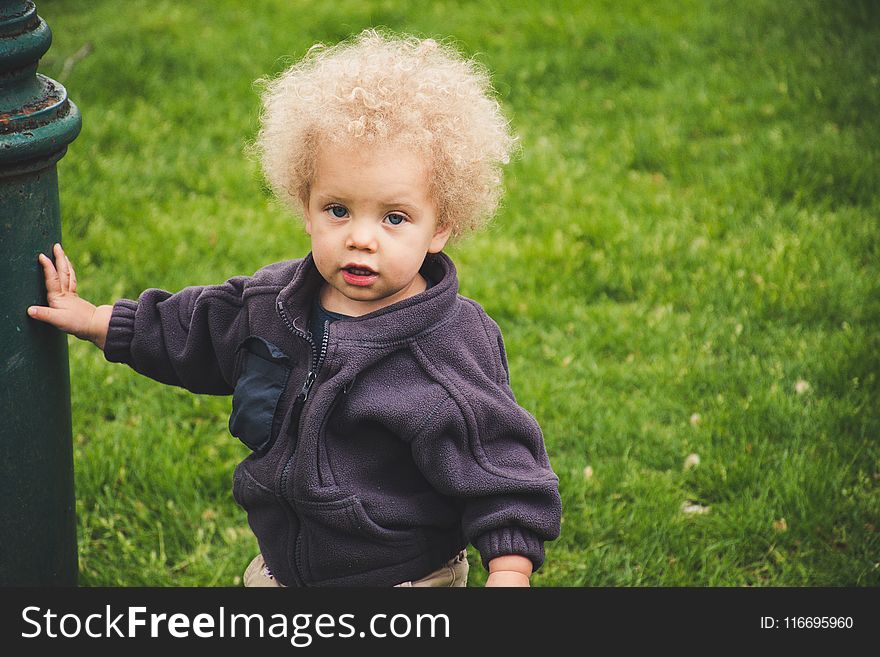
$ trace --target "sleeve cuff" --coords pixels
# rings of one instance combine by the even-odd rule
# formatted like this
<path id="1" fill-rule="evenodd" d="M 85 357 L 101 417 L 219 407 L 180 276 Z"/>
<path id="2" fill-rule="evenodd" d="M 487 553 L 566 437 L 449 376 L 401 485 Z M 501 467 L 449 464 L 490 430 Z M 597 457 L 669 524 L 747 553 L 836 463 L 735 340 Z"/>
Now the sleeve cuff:
<path id="1" fill-rule="evenodd" d="M 135 318 L 138 302 L 126 299 L 121 299 L 114 304 L 104 348 L 104 355 L 109 362 L 131 363 L 131 344 L 134 334 Z"/>
<path id="2" fill-rule="evenodd" d="M 538 570 L 544 561 L 544 541 L 536 534 L 528 530 L 516 527 L 503 527 L 498 529 L 486 532 L 475 538 L 472 542 L 481 554 L 483 567 L 488 571 L 490 561 L 496 557 L 515 554 L 529 558 L 533 565 L 533 572 Z"/>

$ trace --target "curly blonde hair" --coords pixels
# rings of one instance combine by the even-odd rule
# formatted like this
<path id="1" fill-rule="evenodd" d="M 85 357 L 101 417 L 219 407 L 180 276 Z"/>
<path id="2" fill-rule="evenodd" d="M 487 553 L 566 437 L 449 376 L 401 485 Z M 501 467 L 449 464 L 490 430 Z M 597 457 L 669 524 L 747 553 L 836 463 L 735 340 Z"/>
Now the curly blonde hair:
<path id="1" fill-rule="evenodd" d="M 302 59 L 274 79 L 261 81 L 265 86 L 260 130 L 253 146 L 261 161 L 265 177 L 278 198 L 301 214 L 309 196 L 318 149 L 325 143 L 343 143 L 368 146 L 392 143 L 417 150 L 427 158 L 431 195 L 437 205 L 440 227 L 450 227 L 455 237 L 481 226 L 493 217 L 502 192 L 502 165 L 507 163 L 517 143 L 494 95 L 487 70 L 479 63 L 462 57 L 455 49 L 430 39 L 387 35 L 371 29 L 330 48 L 317 43 Z"/>

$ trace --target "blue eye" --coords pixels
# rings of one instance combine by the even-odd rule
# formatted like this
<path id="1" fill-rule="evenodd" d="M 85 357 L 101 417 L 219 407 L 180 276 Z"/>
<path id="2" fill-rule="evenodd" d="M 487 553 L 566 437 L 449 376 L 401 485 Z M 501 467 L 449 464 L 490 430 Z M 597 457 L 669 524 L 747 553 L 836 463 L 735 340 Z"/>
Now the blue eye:
<path id="1" fill-rule="evenodd" d="M 328 210 L 334 218 L 344 218 L 348 213 L 345 207 L 337 205 L 335 206 L 331 206 Z"/>
<path id="2" fill-rule="evenodd" d="M 400 225 L 406 221 L 406 217 L 404 215 L 393 213 L 386 216 L 386 220 L 392 225 Z"/>

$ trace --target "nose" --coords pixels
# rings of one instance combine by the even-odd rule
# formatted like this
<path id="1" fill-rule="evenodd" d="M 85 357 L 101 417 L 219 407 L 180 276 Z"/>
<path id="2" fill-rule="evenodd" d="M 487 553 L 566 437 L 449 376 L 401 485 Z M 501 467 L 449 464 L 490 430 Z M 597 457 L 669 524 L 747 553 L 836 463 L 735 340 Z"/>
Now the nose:
<path id="1" fill-rule="evenodd" d="M 369 252 L 375 252 L 378 246 L 377 239 L 375 232 L 375 221 L 360 219 L 356 219 L 349 222 L 349 231 L 346 243 L 346 248 L 354 250 L 361 250 Z"/>

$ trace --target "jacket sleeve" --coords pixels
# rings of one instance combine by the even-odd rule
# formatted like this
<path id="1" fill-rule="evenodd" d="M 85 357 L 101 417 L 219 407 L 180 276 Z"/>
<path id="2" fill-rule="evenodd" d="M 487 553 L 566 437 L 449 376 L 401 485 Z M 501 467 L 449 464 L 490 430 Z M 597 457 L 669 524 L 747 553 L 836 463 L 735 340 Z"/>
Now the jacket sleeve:
<path id="1" fill-rule="evenodd" d="M 445 386 L 450 395 L 433 409 L 412 442 L 414 458 L 421 472 L 439 492 L 463 500 L 462 526 L 465 536 L 480 552 L 484 568 L 494 557 L 516 554 L 530 558 L 536 571 L 544 562 L 544 542 L 559 536 L 561 517 L 561 502 L 558 489 L 558 478 L 551 468 L 539 425 L 527 411 L 517 404 L 507 381 L 507 369 L 502 350 L 497 377 L 448 377 Z"/>
<path id="2" fill-rule="evenodd" d="M 114 304 L 104 351 L 107 361 L 126 363 L 138 372 L 163 383 L 179 386 L 198 393 L 231 394 L 234 384 L 232 380 L 236 348 L 243 338 L 242 332 L 247 325 L 243 310 L 242 295 L 246 277 L 236 277 L 219 286 L 188 287 L 175 294 L 156 289 L 147 289 L 137 300 L 121 299 Z"/>

